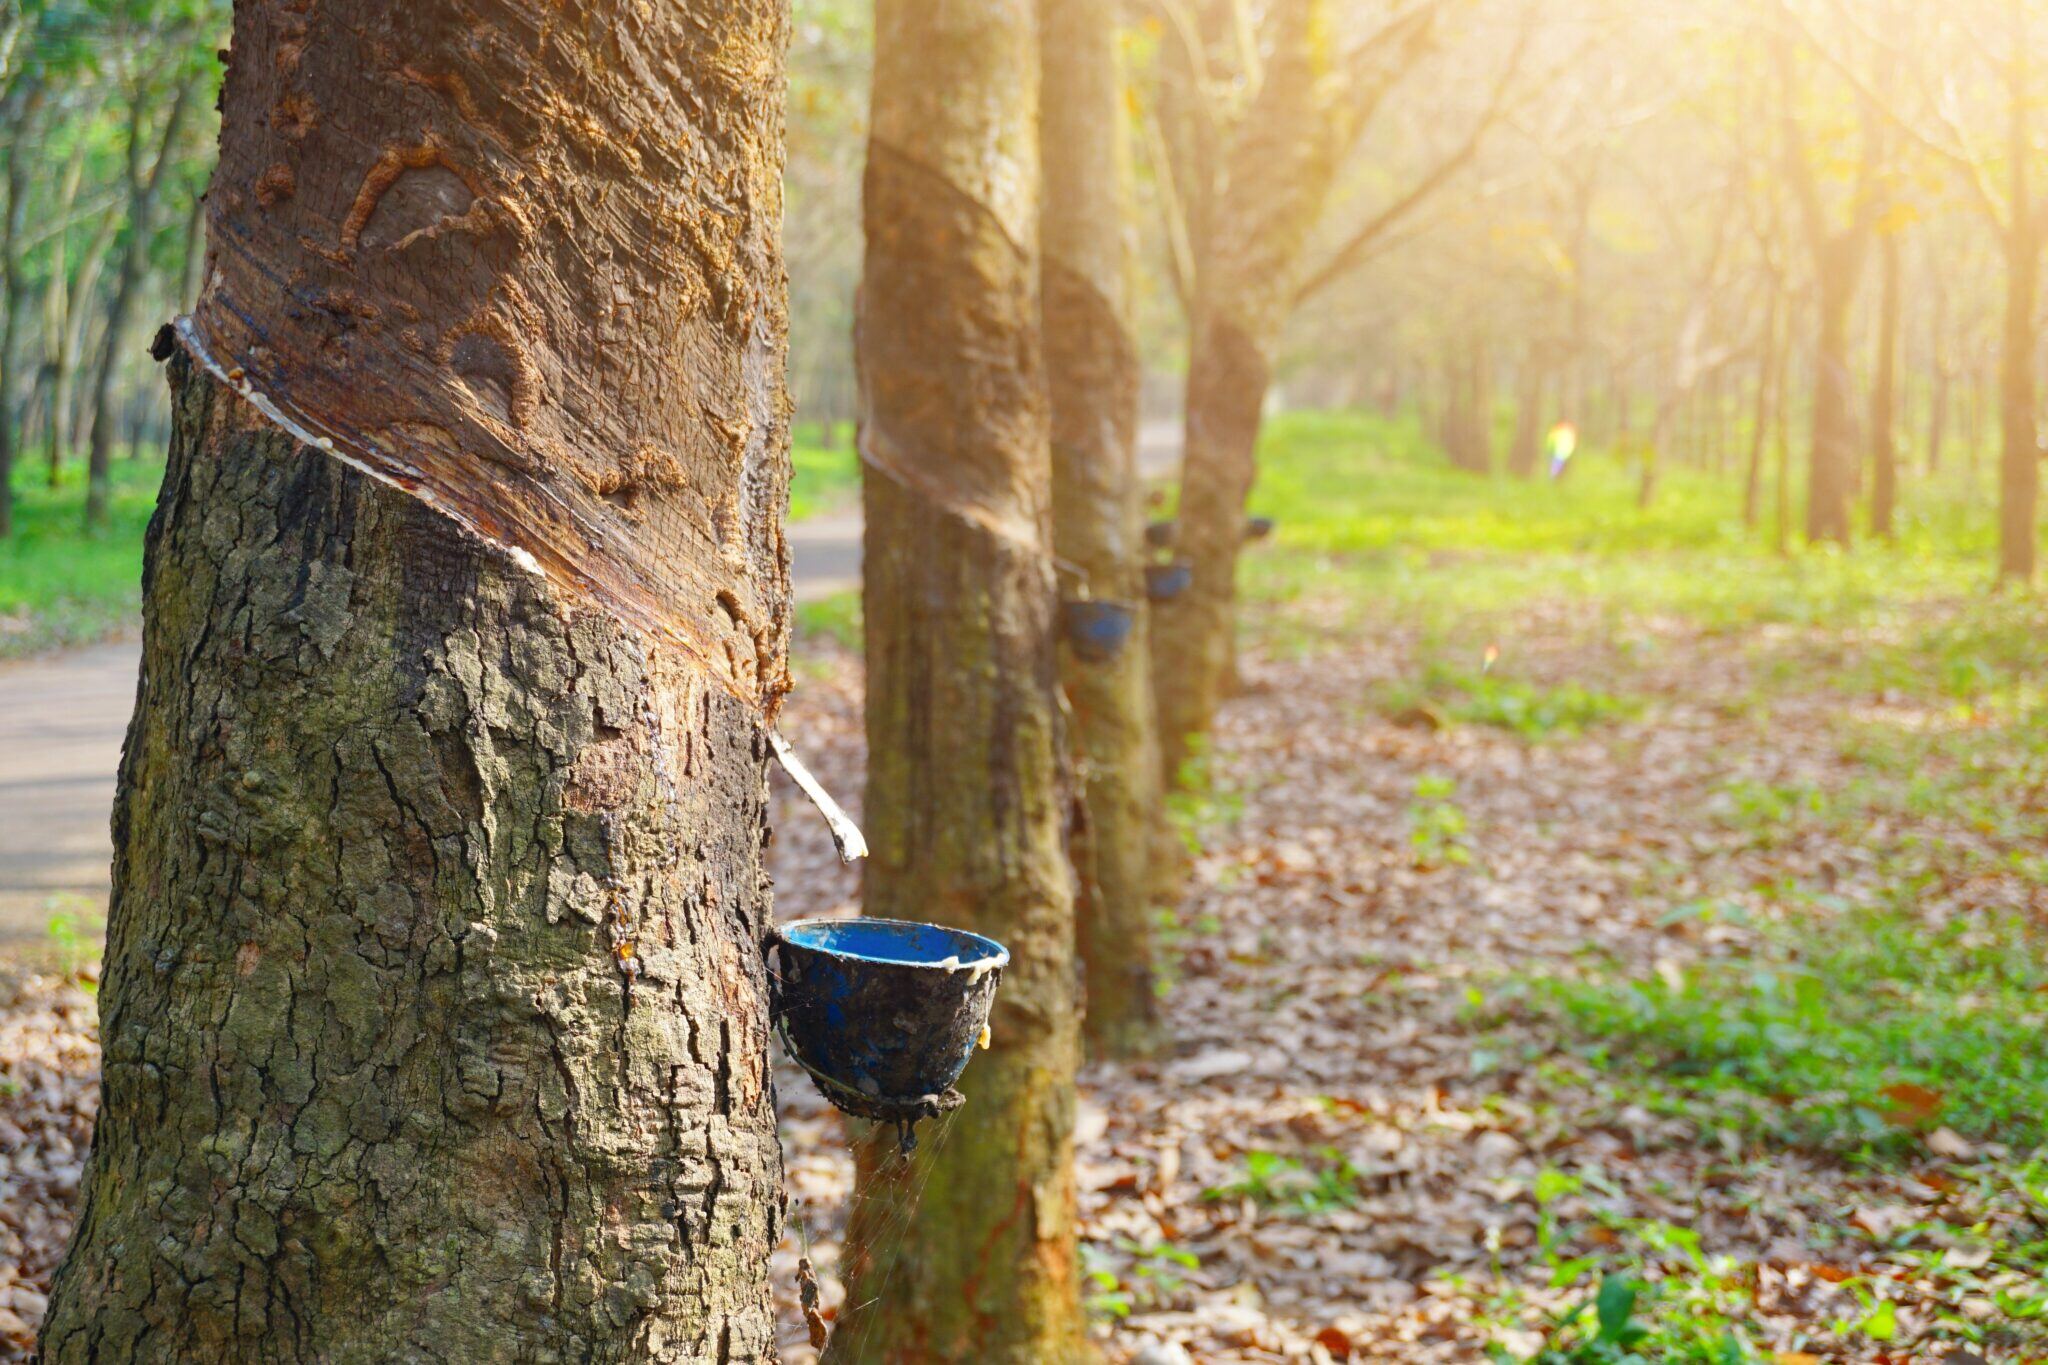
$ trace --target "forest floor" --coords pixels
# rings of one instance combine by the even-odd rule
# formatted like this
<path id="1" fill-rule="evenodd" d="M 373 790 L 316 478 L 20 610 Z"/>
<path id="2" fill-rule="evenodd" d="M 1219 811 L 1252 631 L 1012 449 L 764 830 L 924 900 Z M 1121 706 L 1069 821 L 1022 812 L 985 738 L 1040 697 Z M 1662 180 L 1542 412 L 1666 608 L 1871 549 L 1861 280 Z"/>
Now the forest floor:
<path id="1" fill-rule="evenodd" d="M 2037 596 L 1987 594 L 1975 563 L 1902 546 L 1778 562 L 1698 524 L 1726 513 L 1679 506 L 1631 522 L 1626 482 L 1589 470 L 1580 486 L 1457 485 L 1346 457 L 1359 429 L 1300 425 L 1260 486 L 1282 530 L 1248 567 L 1243 693 L 1223 712 L 1198 795 L 1175 803 L 1193 869 L 1185 898 L 1160 912 L 1168 1044 L 1153 1061 L 1086 1069 L 1077 1156 L 1089 1308 L 1109 1359 L 1143 1365 L 1188 1361 L 1887 1362 L 2048 1362 L 2048 792 L 2048 611 Z M 71 975 L 18 976 L 0 994 L 0 1334 L 23 1340 L 68 1225 L 95 1094 L 91 948 L 79 944 Z M 780 1077 L 793 1230 L 775 1269 L 791 1362 L 811 1359 L 794 1306 L 796 1256 L 807 1250 L 837 1307 L 836 1249 L 852 1179 L 844 1124 L 798 1073 Z M 783 728 L 833 792 L 857 807 L 862 780 L 859 674 L 855 609 L 810 609 Z M 852 912 L 858 879 L 837 867 L 819 821 L 778 778 L 778 914 Z M 1351 484 L 1387 527 L 1344 505 Z"/>

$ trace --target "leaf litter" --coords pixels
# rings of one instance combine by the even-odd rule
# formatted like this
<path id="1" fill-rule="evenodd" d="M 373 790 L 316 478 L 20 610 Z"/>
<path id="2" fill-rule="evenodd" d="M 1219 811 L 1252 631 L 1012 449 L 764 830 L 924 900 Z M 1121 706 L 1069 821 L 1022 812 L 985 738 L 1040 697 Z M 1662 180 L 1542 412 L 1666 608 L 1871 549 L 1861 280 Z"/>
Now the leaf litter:
<path id="1" fill-rule="evenodd" d="M 1790 816 L 1759 834 L 1726 816 L 1730 783 L 1823 790 L 1846 781 L 1841 726 L 1869 716 L 1823 688 L 1786 688 L 1760 719 L 1751 700 L 1761 659 L 1675 622 L 1652 623 L 1656 648 L 1624 660 L 1568 617 L 1536 614 L 1486 662 L 1530 678 L 1625 678 L 1646 709 L 1537 744 L 1506 729 L 1396 713 L 1373 700 L 1414 669 L 1417 635 L 1394 629 L 1309 651 L 1247 652 L 1244 693 L 1219 718 L 1210 774 L 1233 801 L 1199 836 L 1185 897 L 1162 936 L 1171 976 L 1165 1052 L 1143 1063 L 1086 1067 L 1076 1152 L 1087 1293 L 1107 1359 L 1141 1365 L 1183 1362 L 1525 1360 L 1590 1328 L 1559 1325 L 1593 1297 L 1592 1264 L 1630 1247 L 1629 1274 L 1667 1291 L 1697 1279 L 1754 1352 L 1726 1360 L 1952 1362 L 2048 1359 L 2003 1248 L 2048 1240 L 2042 1196 L 2014 1176 L 2026 1154 L 1940 1125 L 1940 1095 L 1903 1088 L 1895 1117 L 1925 1126 L 1920 1150 L 1898 1162 L 1762 1143 L 1732 1120 L 1650 1104 L 1590 1070 L 1550 1019 L 1487 1005 L 1502 972 L 1580 974 L 1591 964 L 1669 982 L 1754 948 L 1776 884 L 1825 887 L 1804 914 L 1881 892 L 1880 832 Z M 25 1355 L 68 1230 L 98 1094 L 92 971 L 67 976 L 18 970 L 0 984 L 0 1342 Z M 844 1299 L 837 1264 L 853 1170 L 841 1118 L 785 1063 L 777 1083 L 792 1216 L 773 1268 L 785 1360 L 804 1363 Z M 863 770 L 858 659 L 816 642 L 783 720 L 828 788 L 857 812 Z M 856 911 L 859 873 L 839 866 L 828 831 L 778 775 L 777 910 L 785 919 Z M 1927 885 L 1929 915 L 2015 910 L 2048 924 L 2041 887 L 1991 858 Z M 1418 806 L 1455 805 L 1467 859 L 1417 844 Z M 1883 699 L 1888 714 L 1929 730 L 1956 723 L 1942 710 Z M 1672 910 L 1715 896 L 1749 916 L 1674 918 Z M 1997 840 L 1964 822 L 1947 833 L 1957 846 Z"/>

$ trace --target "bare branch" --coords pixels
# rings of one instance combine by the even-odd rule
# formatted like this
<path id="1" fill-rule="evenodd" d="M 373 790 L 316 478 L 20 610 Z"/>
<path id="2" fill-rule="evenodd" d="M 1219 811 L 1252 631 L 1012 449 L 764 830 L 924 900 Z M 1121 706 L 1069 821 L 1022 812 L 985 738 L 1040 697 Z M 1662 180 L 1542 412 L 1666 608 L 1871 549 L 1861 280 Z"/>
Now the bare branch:
<path id="1" fill-rule="evenodd" d="M 1353 270 L 1367 257 L 1375 240 L 1430 197 L 1476 157 L 1486 135 L 1506 114 L 1508 93 L 1520 71 L 1533 31 L 1533 10 L 1525 11 L 1523 24 L 1507 60 L 1490 91 L 1488 102 L 1459 145 L 1406 192 L 1371 218 L 1333 253 L 1326 263 L 1298 288 L 1293 299 L 1297 306 Z"/>

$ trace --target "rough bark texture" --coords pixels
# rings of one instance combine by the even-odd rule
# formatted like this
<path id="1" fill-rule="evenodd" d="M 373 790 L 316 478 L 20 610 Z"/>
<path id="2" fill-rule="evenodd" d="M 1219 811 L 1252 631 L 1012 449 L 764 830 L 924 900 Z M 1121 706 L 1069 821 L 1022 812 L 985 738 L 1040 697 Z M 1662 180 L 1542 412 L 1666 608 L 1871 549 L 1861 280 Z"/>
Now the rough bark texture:
<path id="1" fill-rule="evenodd" d="M 991 1019 L 993 1046 L 961 1078 L 966 1107 L 906 1162 L 890 1129 L 862 1141 L 846 1253 L 849 1311 L 833 1329 L 832 1360 L 1057 1365 L 1081 1356 L 1071 1146 L 1079 1047 L 1071 885 L 1062 836 L 1064 805 L 1050 538 L 1050 460 L 1039 334 L 1037 26 L 1029 0 L 884 0 L 877 6 L 872 131 L 864 190 L 866 249 L 857 336 L 864 470 L 868 770 L 864 909 L 869 915 L 935 920 L 995 936 L 1012 951 Z"/>
<path id="2" fill-rule="evenodd" d="M 217 186 L 216 254 L 202 311 L 281 336 L 338 332 L 313 353 L 240 352 L 174 353 L 172 455 L 146 551 L 143 672 L 117 790 L 113 894 L 102 996 L 103 1100 L 73 1245 L 54 1285 L 42 1346 L 47 1361 L 753 1361 L 775 1355 L 766 1268 L 780 1222 L 779 1161 L 767 1064 L 764 711 L 778 698 L 786 630 L 784 331 L 776 176 L 783 11 L 741 0 L 671 12 L 660 70 L 636 61 L 649 19 L 625 4 L 585 6 L 566 30 L 556 8 L 264 4 L 240 6 Z M 321 306 L 336 197 L 305 194 L 293 237 L 264 236 L 248 175 L 272 137 L 299 186 L 358 181 L 380 158 L 372 111 L 419 146 L 468 80 L 519 106 L 533 167 L 556 147 L 659 105 L 672 140 L 697 120 L 728 175 L 633 183 L 632 199 L 743 205 L 744 250 L 695 258 L 725 297 L 750 299 L 746 328 L 646 310 L 550 334 L 555 359 L 581 368 L 585 459 L 615 461 L 620 431 L 677 399 L 664 385 L 630 385 L 609 363 L 652 374 L 678 333 L 722 338 L 682 385 L 735 379 L 754 427 L 744 454 L 695 429 L 663 448 L 697 497 L 760 509 L 744 537 L 664 540 L 731 598 L 678 600 L 675 629 L 647 629 L 592 576 L 544 571 L 550 544 L 523 539 L 526 484 L 479 465 L 461 490 L 496 517 L 490 539 L 448 514 L 444 486 L 396 477 L 361 448 L 281 430 L 257 365 L 342 404 L 290 413 L 336 432 L 403 362 L 372 324 L 407 306 L 425 326 L 462 305 L 482 275 L 536 258 L 606 260 L 622 300 L 651 295 L 674 262 L 642 241 L 638 219 L 578 215 L 624 167 L 584 162 L 561 198 L 535 203 L 517 251 L 451 232 L 402 298 L 384 267 L 355 261 L 366 282 L 346 309 Z M 771 604 L 741 668 L 676 643 L 720 637 L 753 602 Z M 255 97 L 277 73 L 296 83 L 281 115 Z M 423 78 L 475 60 L 467 78 Z"/>
<path id="3" fill-rule="evenodd" d="M 1255 478 L 1255 451 L 1263 404 L 1282 330 L 1293 301 L 1303 253 L 1334 179 L 1342 137 L 1330 114 L 1328 16 L 1324 0 L 1283 0 L 1270 17 L 1275 39 L 1258 95 L 1228 155 L 1227 194 L 1213 205 L 1193 298 L 1177 549 L 1193 566 L 1189 590 L 1155 608 L 1153 673 L 1162 764 L 1167 783 L 1179 782 L 1185 762 L 1208 729 L 1229 671 L 1235 619 L 1235 564 L 1242 542 L 1246 503 Z"/>
<path id="4" fill-rule="evenodd" d="M 1151 945 L 1153 867 L 1162 806 L 1149 677 L 1141 561 L 1143 511 L 1136 456 L 1140 363 L 1130 327 L 1128 160 L 1124 144 L 1115 8 L 1108 0 L 1041 0 L 1044 174 L 1042 305 L 1048 395 L 1051 407 L 1055 550 L 1071 569 L 1061 582 L 1062 596 L 1124 603 L 1133 615 L 1127 646 L 1108 659 L 1088 659 L 1070 648 L 1062 652 L 1062 677 L 1073 723 L 1072 740 L 1080 787 L 1070 845 L 1075 874 L 1077 939 L 1086 978 L 1085 1031 L 1096 1055 L 1131 1055 L 1148 1049 L 1157 1027 L 1157 992 Z"/>
<path id="5" fill-rule="evenodd" d="M 147 549 L 145 659 L 114 814 L 117 852 L 103 992 L 104 1094 L 78 1231 L 55 1287 L 42 1345 L 46 1360 L 324 1361 L 772 1359 L 766 1259 L 778 1235 L 779 1159 L 766 1071 L 764 745 L 747 705 L 600 612 L 566 613 L 551 586 L 432 510 L 294 441 L 179 357 L 171 462 Z"/>

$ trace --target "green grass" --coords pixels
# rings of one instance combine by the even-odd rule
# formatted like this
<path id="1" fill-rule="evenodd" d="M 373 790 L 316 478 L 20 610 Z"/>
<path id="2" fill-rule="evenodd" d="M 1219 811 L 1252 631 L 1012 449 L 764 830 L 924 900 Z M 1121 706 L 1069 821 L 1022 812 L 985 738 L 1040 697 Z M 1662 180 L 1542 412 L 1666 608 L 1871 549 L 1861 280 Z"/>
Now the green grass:
<path id="1" fill-rule="evenodd" d="M 1657 1109 L 1690 1117 L 1707 1129 L 1731 1128 L 1770 1141 L 1851 1153 L 1901 1155 L 1919 1151 L 1926 1132 L 1941 1126 L 1970 1141 L 1995 1141 L 2023 1151 L 2048 1142 L 2048 940 L 2019 918 L 1979 918 L 1929 926 L 1901 908 L 1850 908 L 1833 915 L 1817 904 L 1794 924 L 1772 929 L 1755 955 L 1710 963 L 1670 977 L 1598 974 L 1586 979 L 1539 979 L 1528 983 L 1528 1002 L 1591 1069 L 1627 1079 Z"/>
<path id="2" fill-rule="evenodd" d="M 58 487 L 48 487 L 46 466 L 37 460 L 15 468 L 15 533 L 0 543 L 0 657 L 15 657 L 49 649 L 91 642 L 133 628 L 139 608 L 142 539 L 164 471 L 161 458 L 124 459 L 117 456 L 112 467 L 113 492 L 108 529 L 90 536 L 84 529 L 85 470 L 80 460 L 65 464 Z"/>
<path id="3" fill-rule="evenodd" d="M 852 448 L 850 430 L 840 423 L 835 433 L 837 445 L 818 422 L 797 423 L 793 434 L 790 520 L 799 521 L 853 507 L 857 504 L 860 474 L 858 457 Z"/>
<path id="4" fill-rule="evenodd" d="M 1343 635 L 1391 613 L 1435 631 L 1481 641 L 1518 620 L 1533 604 L 1569 602 L 1579 617 L 1615 627 L 1628 618 L 1676 615 L 1708 629 L 1736 630 L 1767 624 L 1851 626 L 1882 621 L 1903 606 L 1934 599 L 1983 598 L 1991 581 L 1995 532 L 1992 488 L 1952 471 L 1938 480 L 1910 479 L 1896 544 L 1805 550 L 1781 559 L 1770 551 L 1768 497 L 1758 529 L 1743 527 L 1739 480 L 1665 464 L 1651 508 L 1637 508 L 1638 480 L 1626 461 L 1599 447 L 1583 448 L 1563 481 L 1477 478 L 1452 468 L 1410 413 L 1387 419 L 1372 414 L 1302 412 L 1279 415 L 1267 424 L 1251 508 L 1279 522 L 1271 547 L 1255 547 L 1245 556 L 1243 592 L 1254 603 L 1283 604 L 1308 598 L 1344 604 L 1321 635 Z M 1313 647 L 1320 638 L 1271 612 L 1251 612 L 1251 628 L 1271 645 Z M 1794 485 L 1795 540 L 1802 494 Z"/>
<path id="5" fill-rule="evenodd" d="M 160 451 L 134 460 L 115 456 L 110 526 L 91 536 L 83 530 L 85 475 L 82 460 L 67 461 L 57 488 L 48 487 L 46 467 L 40 460 L 25 462 L 14 471 L 16 534 L 0 542 L 0 659 L 92 642 L 135 629 L 139 612 L 142 541 L 164 470 Z M 794 521 L 853 506 L 859 485 L 858 462 L 841 428 L 841 446 L 829 449 L 817 423 L 798 424 L 792 451 L 791 516 Z"/>
<path id="6" fill-rule="evenodd" d="M 1620 697 L 1574 682 L 1547 687 L 1491 672 L 1472 673 L 1432 660 L 1417 680 L 1394 683 L 1385 690 L 1382 709 L 1398 718 L 1423 712 L 1436 724 L 1458 723 L 1487 725 L 1510 731 L 1532 741 L 1579 734 L 1608 720 L 1636 715 L 1643 709 L 1641 700 Z"/>

